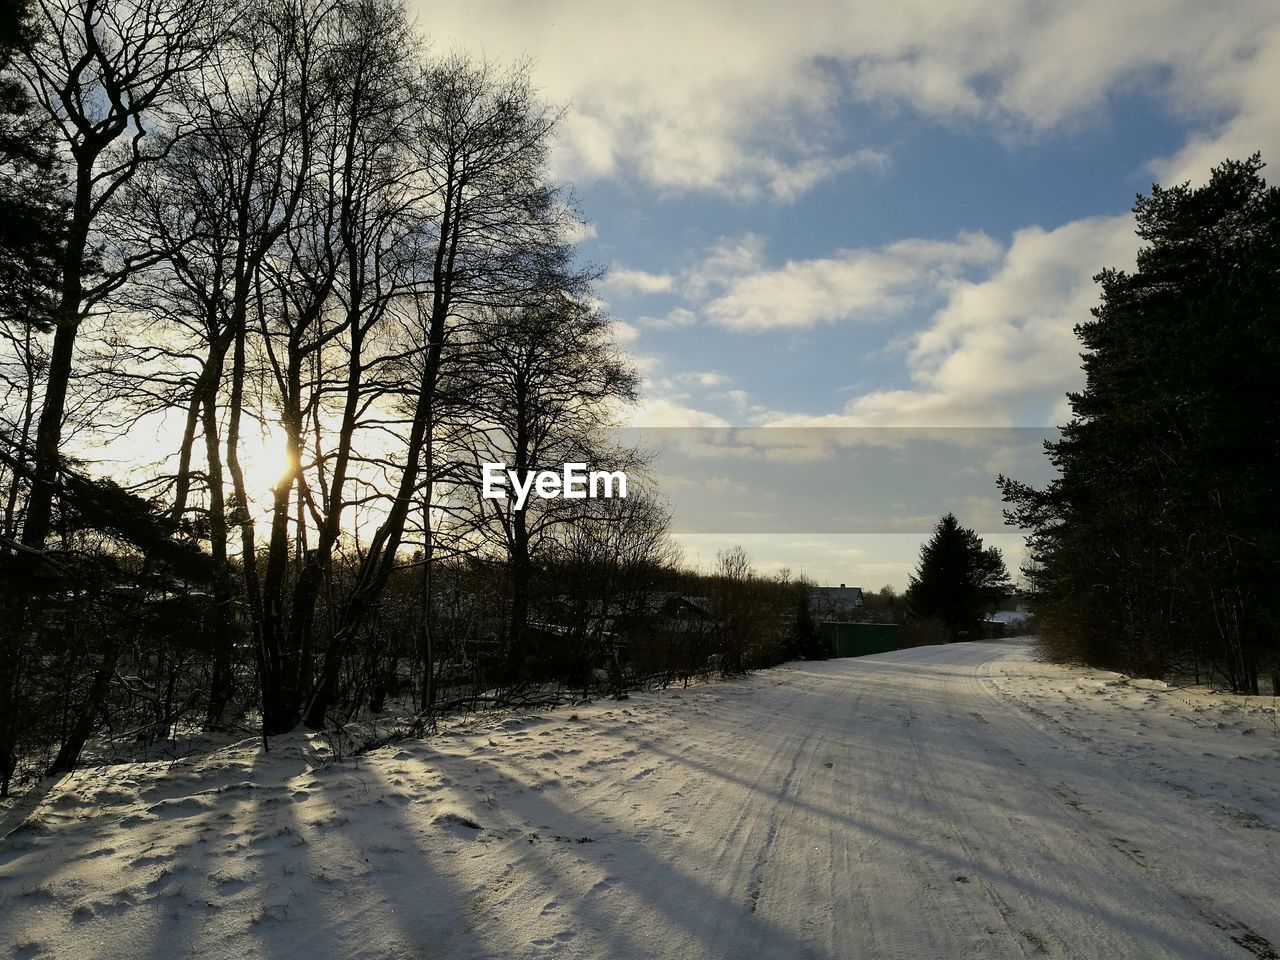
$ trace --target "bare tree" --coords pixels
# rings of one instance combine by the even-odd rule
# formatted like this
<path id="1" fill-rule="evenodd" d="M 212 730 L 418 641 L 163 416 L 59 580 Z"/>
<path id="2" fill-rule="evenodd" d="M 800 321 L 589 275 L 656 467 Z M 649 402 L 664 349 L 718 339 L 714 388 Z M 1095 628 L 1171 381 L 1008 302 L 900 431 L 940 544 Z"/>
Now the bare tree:
<path id="1" fill-rule="evenodd" d="M 544 279 L 544 286 L 561 286 L 560 291 L 532 293 L 541 300 L 528 306 L 490 311 L 478 332 L 484 382 L 476 388 L 478 418 L 476 459 L 476 476 L 481 462 L 504 461 L 524 484 L 530 474 L 569 462 L 589 462 L 592 466 L 626 470 L 639 460 L 633 451 L 609 446 L 600 428 L 637 393 L 637 374 L 614 348 L 608 320 L 590 305 L 587 276 Z M 575 500 L 531 501 L 517 506 L 514 501 L 476 499 L 481 528 L 497 534 L 509 566 L 511 605 L 507 638 L 510 657 L 522 657 L 523 637 L 528 618 L 533 556 L 555 526 L 577 515 Z"/>
<path id="2" fill-rule="evenodd" d="M 260 641 L 262 613 L 256 561 L 256 536 L 240 454 L 249 340 L 253 332 L 264 270 L 286 234 L 297 227 L 300 206 L 314 187 L 320 106 L 327 98 L 322 78 L 326 43 L 324 24 L 334 5 L 297 0 L 275 0 L 247 11 L 219 46 L 199 78 L 182 90 L 182 103 L 194 127 L 150 173 L 130 186 L 130 221 L 123 242 L 157 260 L 154 267 L 133 278 L 129 293 L 140 321 L 131 327 L 126 348 L 138 354 L 133 392 L 145 410 L 181 407 L 184 418 L 172 483 L 171 516 L 181 520 L 188 516 L 197 439 L 203 434 L 204 534 L 220 571 L 218 604 L 228 605 L 233 591 L 227 574 L 232 527 L 240 527 L 240 553 L 251 633 Z M 231 695 L 230 637 L 215 648 L 208 712 L 209 721 L 217 723 Z"/>
<path id="3" fill-rule="evenodd" d="M 577 217 L 547 176 L 546 161 L 556 114 L 538 101 L 523 67 L 506 72 L 457 56 L 427 58 L 399 0 L 275 0 L 227 7 L 236 0 L 35 0 L 45 34 L 23 61 L 23 80 L 49 129 L 65 183 L 49 178 L 59 228 L 44 325 L 19 322 L 13 298 L 0 305 L 2 448 L 0 452 L 0 559 L 6 571 L 40 557 L 43 597 L 22 602 L 25 644 L 64 643 L 57 662 L 33 681 L 41 697 L 57 672 L 67 684 L 56 768 L 67 769 L 104 717 L 129 716 L 148 737 L 183 721 L 227 722 L 256 666 L 264 735 L 325 722 L 335 703 L 382 705 L 407 654 L 423 665 L 422 704 L 434 705 L 433 578 L 447 570 L 453 628 L 471 637 L 501 620 L 505 647 L 519 654 L 543 561 L 582 571 L 581 600 L 603 610 L 637 588 L 639 571 L 661 560 L 665 512 L 650 500 L 511 509 L 476 500 L 477 456 L 499 454 L 523 474 L 572 459 L 627 470 L 638 456 L 608 443 L 599 427 L 636 394 L 636 379 L 591 301 L 593 271 L 576 268 L 568 237 Z M 67 453 L 79 447 L 83 436 L 99 443 L 138 426 L 175 426 L 165 450 L 111 481 L 92 479 Z M 256 426 L 281 436 L 282 467 L 268 487 L 249 440 Z M 0 711 L 3 775 L 10 775 L 21 720 Z M 13 643 L 4 648 L 4 689 L 19 658 Z M 581 640 L 597 650 L 606 633 L 594 627 Z M 413 606 L 423 613 L 417 631 L 404 627 Z M 199 645 L 181 639 L 201 624 Z M 66 617 L 67 596 L 83 616 Z"/>
<path id="4" fill-rule="evenodd" d="M 338 691 L 339 664 L 396 566 L 410 514 L 420 495 L 425 450 L 437 424 L 439 391 L 452 353 L 445 348 L 467 324 L 467 309 L 509 301 L 528 291 L 531 278 L 544 270 L 547 249 L 560 244 L 567 216 L 546 179 L 545 160 L 554 117 L 538 104 L 522 71 L 504 77 L 457 56 L 432 66 L 424 80 L 424 108 L 414 137 L 431 190 L 421 208 L 420 338 L 415 345 L 417 380 L 405 403 L 408 415 L 384 518 L 373 534 L 356 572 L 354 586 L 339 613 L 304 720 L 309 726 L 320 727 Z"/>
<path id="5" fill-rule="evenodd" d="M 595 679 L 593 668 L 603 661 L 611 692 L 621 692 L 629 665 L 626 658 L 642 659 L 640 651 L 624 651 L 616 626 L 646 611 L 648 594 L 654 587 L 661 572 L 677 564 L 678 551 L 668 536 L 670 511 L 658 497 L 633 489 L 626 498 L 576 500 L 573 514 L 549 531 L 552 541 L 546 552 L 546 601 L 577 644 L 576 666 L 584 682 Z M 629 479 L 642 480 L 643 474 L 630 467 Z"/>
<path id="6" fill-rule="evenodd" d="M 416 280 L 418 206 L 429 191 L 408 138 L 421 92 L 412 73 L 412 37 L 402 14 L 386 3 L 363 0 L 336 9 L 330 55 L 325 67 L 326 96 L 320 124 L 325 132 L 317 161 L 321 171 L 306 202 L 298 229 L 285 235 L 283 255 L 266 269 L 276 310 L 260 316 L 260 340 L 286 441 L 285 469 L 272 492 L 271 523 L 262 583 L 265 715 L 272 733 L 294 726 L 309 679 L 316 609 L 320 589 L 349 512 L 349 490 L 365 419 L 383 391 L 369 380 L 385 361 L 379 329 L 390 312 L 411 306 Z M 304 540 L 309 525 L 314 527 L 314 541 Z"/>
<path id="7" fill-rule="evenodd" d="M 37 102 L 58 134 L 61 157 L 67 165 L 72 194 L 64 247 L 54 333 L 35 442 L 36 469 L 23 530 L 25 545 L 42 547 L 50 527 L 54 474 L 59 453 L 77 335 L 86 316 L 103 297 L 119 286 L 138 265 L 131 257 L 103 263 L 95 276 L 88 273 L 94 226 L 119 190 L 146 164 L 163 157 L 178 137 L 186 118 L 171 109 L 177 89 L 208 59 L 222 21 L 216 4 L 201 0 L 39 0 L 41 41 L 28 52 L 22 65 Z"/>

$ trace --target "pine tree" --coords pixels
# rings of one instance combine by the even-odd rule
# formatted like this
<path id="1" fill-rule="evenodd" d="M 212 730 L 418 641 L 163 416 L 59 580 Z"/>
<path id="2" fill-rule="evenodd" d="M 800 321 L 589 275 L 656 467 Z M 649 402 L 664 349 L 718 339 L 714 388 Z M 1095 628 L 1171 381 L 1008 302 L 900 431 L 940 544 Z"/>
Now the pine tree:
<path id="1" fill-rule="evenodd" d="M 787 654 L 789 658 L 809 660 L 827 659 L 829 654 L 819 632 L 811 607 L 810 584 L 803 580 L 795 586 L 795 612 L 790 633 Z"/>
<path id="2" fill-rule="evenodd" d="M 913 614 L 923 618 L 936 618 L 944 624 L 954 641 L 974 636 L 986 615 L 1011 592 L 1010 579 L 998 547 L 987 547 L 973 530 L 961 526 L 956 517 L 948 512 L 936 525 L 931 539 L 923 545 L 916 574 L 910 578 L 906 599 Z"/>
<path id="3" fill-rule="evenodd" d="M 1275 635 L 1280 613 L 1273 586 L 1280 569 L 1280 403 L 1273 385 L 1280 358 L 1280 190 L 1263 181 L 1261 157 L 1219 165 L 1204 186 L 1155 187 L 1134 208 L 1140 248 L 1136 271 L 1105 270 L 1098 275 L 1102 302 L 1076 330 L 1084 345 L 1085 389 L 1070 396 L 1073 418 L 1047 452 L 1061 474 L 1043 491 L 1001 477 L 1010 520 L 1030 531 L 1030 579 L 1037 592 L 1037 618 L 1055 656 L 1157 677 L 1174 669 L 1199 673 L 1203 665 L 1240 692 L 1256 693 L 1264 659 L 1275 663 Z"/>
<path id="4" fill-rule="evenodd" d="M 13 338 L 25 324 L 46 330 L 51 322 L 63 239 L 66 203 L 64 183 L 54 171 L 52 141 L 48 128 L 39 123 L 28 91 L 14 70 L 14 61 L 30 49 L 37 39 L 30 0 L 0 0 L 0 324 L 6 324 L 5 334 Z"/>

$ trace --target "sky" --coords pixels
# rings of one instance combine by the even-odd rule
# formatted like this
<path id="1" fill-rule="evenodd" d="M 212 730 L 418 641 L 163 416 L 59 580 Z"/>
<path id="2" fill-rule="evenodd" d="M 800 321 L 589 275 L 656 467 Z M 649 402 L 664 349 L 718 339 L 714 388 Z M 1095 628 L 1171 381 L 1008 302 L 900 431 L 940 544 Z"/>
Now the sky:
<path id="1" fill-rule="evenodd" d="M 1202 181 L 1226 157 L 1280 156 L 1280 3 L 1270 0 L 1219 3 L 1172 0 L 954 0 L 639 3 L 484 0 L 441 6 L 410 0 L 435 50 L 461 49 L 503 64 L 526 62 L 545 99 L 564 108 L 552 165 L 587 221 L 579 254 L 610 269 L 598 293 L 644 379 L 644 396 L 631 421 L 663 439 L 655 475 L 673 508 L 673 527 L 691 562 L 709 567 L 718 549 L 740 542 L 763 570 L 785 567 L 824 583 L 904 587 L 931 518 L 949 510 L 1003 549 L 1012 568 L 1022 559 L 1021 537 L 1001 525 L 994 473 L 1016 464 L 1016 476 L 1039 481 L 1048 475 L 1037 450 L 1045 430 L 1067 419 L 1066 393 L 1082 385 L 1074 327 L 1097 301 L 1093 276 L 1104 267 L 1131 267 L 1137 247 L 1130 207 L 1154 182 Z M 694 436 L 704 455 L 689 455 L 674 438 Z M 919 487 L 923 476 L 933 484 L 898 502 L 895 487 Z M 777 455 L 778 448 L 807 447 L 808 456 Z M 799 465 L 790 476 L 777 473 L 779 460 Z M 939 459 L 938 444 L 950 443 L 956 455 Z"/>

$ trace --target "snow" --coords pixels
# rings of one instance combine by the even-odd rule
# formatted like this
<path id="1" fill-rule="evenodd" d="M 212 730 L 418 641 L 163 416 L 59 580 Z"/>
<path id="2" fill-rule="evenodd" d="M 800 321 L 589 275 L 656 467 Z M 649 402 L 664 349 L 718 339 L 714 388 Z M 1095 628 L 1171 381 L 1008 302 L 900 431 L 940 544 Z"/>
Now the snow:
<path id="1" fill-rule="evenodd" d="M 18 957 L 528 958 L 541 957 L 1276 957 L 1280 936 L 1280 735 L 1273 701 L 1177 690 L 1108 673 L 1038 663 L 1027 640 L 925 647 L 857 659 L 789 665 L 748 678 L 523 716 L 490 717 L 348 760 L 331 761 L 324 737 L 280 737 L 268 755 L 251 739 L 177 762 L 136 763 L 82 771 L 47 793 L 25 823 L 0 843 L 0 948 Z"/>

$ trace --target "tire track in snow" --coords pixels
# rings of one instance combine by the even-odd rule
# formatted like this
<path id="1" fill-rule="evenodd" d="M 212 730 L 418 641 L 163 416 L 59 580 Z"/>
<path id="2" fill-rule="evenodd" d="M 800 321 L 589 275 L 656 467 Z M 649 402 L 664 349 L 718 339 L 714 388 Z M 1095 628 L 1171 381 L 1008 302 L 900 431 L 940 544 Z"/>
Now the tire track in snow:
<path id="1" fill-rule="evenodd" d="M 1172 868 L 1146 850 L 1186 852 L 1187 845 L 1196 838 L 1171 829 L 1156 816 L 1142 818 L 1141 827 L 1145 840 L 1140 844 L 1122 835 L 1136 831 L 1114 829 L 1106 813 L 1117 806 L 1142 811 L 1151 793 L 1138 789 L 1130 771 L 1088 746 L 1093 738 L 1056 723 L 1056 719 L 1019 701 L 1001 695 L 991 684 L 982 667 L 1000 655 L 996 649 L 983 662 L 969 667 L 976 689 L 1008 719 L 1001 725 L 1002 737 L 1021 749 L 1015 750 L 1006 742 L 1001 746 L 1012 756 L 1037 754 L 1049 746 L 1073 758 L 1076 769 L 1107 767 L 1118 775 L 1108 780 L 1110 791 L 1083 796 L 1065 780 L 1049 786 L 1042 779 L 1026 777 L 1028 766 L 1024 761 L 1016 774 L 1048 800 L 1056 797 L 1070 811 L 1067 815 L 1077 851 L 1085 852 L 1106 865 L 1118 884 L 1140 884 L 1178 899 L 1186 914 L 1227 935 L 1232 944 L 1262 960 L 1280 960 L 1280 956 L 1272 942 L 1215 902 L 1214 897 L 1186 889 L 1182 862 Z M 1059 739 L 1029 721 L 1022 710 L 1053 722 L 1051 729 L 1067 739 Z M 1223 824 L 1208 822 L 1204 825 L 1217 834 L 1228 832 Z"/>

